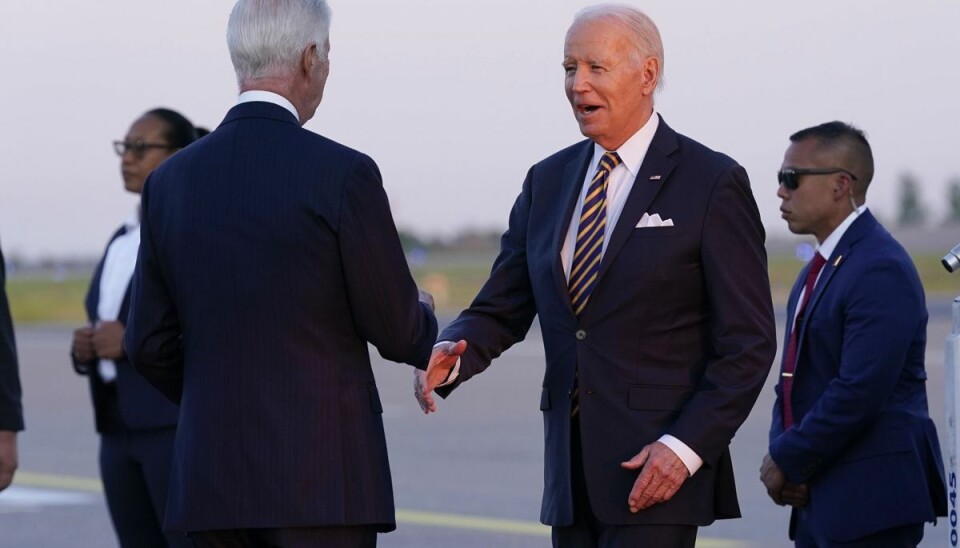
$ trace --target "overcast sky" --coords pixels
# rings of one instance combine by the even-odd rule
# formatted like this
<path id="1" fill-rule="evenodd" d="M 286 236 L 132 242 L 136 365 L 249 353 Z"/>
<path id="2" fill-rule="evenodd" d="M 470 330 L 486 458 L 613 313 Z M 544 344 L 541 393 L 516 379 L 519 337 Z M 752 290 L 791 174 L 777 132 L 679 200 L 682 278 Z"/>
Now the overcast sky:
<path id="1" fill-rule="evenodd" d="M 934 219 L 944 216 L 947 180 L 960 174 L 960 35 L 960 3 L 951 0 L 873 1 L 808 0 L 788 3 L 765 0 L 628 2 L 645 10 L 658 24 L 664 41 L 666 86 L 657 98 L 657 109 L 674 129 L 738 160 L 748 171 L 769 234 L 787 234 L 777 210 L 775 174 L 792 131 L 836 118 L 863 127 L 873 146 L 878 171 L 867 202 L 880 216 L 894 217 L 899 175 L 908 170 L 917 176 Z M 529 165 L 581 138 L 563 93 L 561 61 L 564 34 L 575 12 L 589 2 L 562 0 L 332 0 L 331 73 L 323 103 L 307 128 L 370 154 L 379 163 L 398 226 L 424 236 L 449 235 L 469 227 L 502 229 Z M 118 159 L 110 147 L 142 112 L 161 105 L 179 110 L 197 124 L 214 128 L 235 100 L 236 86 L 223 35 L 232 0 L 124 0 L 13 2 L 0 1 L 0 121 L 0 238 L 6 253 L 24 256 L 98 256 L 111 232 L 131 213 L 137 198 L 123 192 Z"/>

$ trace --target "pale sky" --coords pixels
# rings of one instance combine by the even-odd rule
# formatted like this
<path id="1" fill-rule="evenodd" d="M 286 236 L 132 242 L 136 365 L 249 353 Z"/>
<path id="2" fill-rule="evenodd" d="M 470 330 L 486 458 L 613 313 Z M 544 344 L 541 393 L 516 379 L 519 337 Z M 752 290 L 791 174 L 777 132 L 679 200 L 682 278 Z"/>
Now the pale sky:
<path id="1" fill-rule="evenodd" d="M 866 131 L 874 150 L 878 172 L 868 194 L 868 205 L 881 216 L 894 217 L 899 174 L 908 169 L 922 181 L 923 197 L 936 220 L 945 214 L 946 181 L 960 174 L 960 35 L 960 3 L 953 0 L 872 1 L 654 0 L 627 2 L 646 11 L 658 25 L 664 41 L 666 86 L 657 98 L 657 109 L 672 128 L 738 160 L 748 171 L 769 235 L 787 234 L 778 211 L 775 176 L 791 132 L 829 120 L 850 121 Z M 564 94 L 561 64 L 564 34 L 575 12 L 590 2 L 560 0 L 332 0 L 331 73 L 323 103 L 307 128 L 371 155 L 380 166 L 398 226 L 423 236 L 448 236 L 466 228 L 502 229 L 529 166 L 581 138 Z M 137 198 L 123 191 L 118 160 L 111 146 L 143 112 L 161 105 L 180 111 L 197 124 L 215 128 L 238 93 L 223 36 L 232 0 L 71 0 L 19 2 L 0 2 L 0 121 L 0 237 L 5 253 L 29 258 L 99 256 L 109 236 L 132 211 Z"/>

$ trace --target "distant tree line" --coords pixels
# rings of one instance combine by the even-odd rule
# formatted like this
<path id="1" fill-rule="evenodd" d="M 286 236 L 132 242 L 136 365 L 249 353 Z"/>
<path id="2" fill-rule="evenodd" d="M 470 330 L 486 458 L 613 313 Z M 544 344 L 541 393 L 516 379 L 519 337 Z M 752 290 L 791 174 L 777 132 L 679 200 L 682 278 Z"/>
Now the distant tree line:
<path id="1" fill-rule="evenodd" d="M 925 226 L 929 220 L 929 209 L 923 201 L 921 194 L 921 185 L 915 176 L 909 173 L 903 173 L 899 179 L 900 192 L 898 202 L 899 206 L 897 220 L 899 227 L 916 227 Z M 944 220 L 944 224 L 951 225 L 960 225 L 960 177 L 955 177 L 948 183 L 946 201 L 948 208 L 947 214 Z"/>

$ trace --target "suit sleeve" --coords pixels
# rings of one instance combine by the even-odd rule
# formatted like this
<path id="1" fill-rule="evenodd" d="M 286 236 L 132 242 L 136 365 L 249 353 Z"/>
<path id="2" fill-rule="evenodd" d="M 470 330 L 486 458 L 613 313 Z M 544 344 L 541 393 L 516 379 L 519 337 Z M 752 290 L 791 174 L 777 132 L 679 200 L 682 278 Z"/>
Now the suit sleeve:
<path id="1" fill-rule="evenodd" d="M 775 326 L 764 243 L 765 234 L 746 173 L 741 166 L 732 166 L 720 174 L 707 209 L 701 240 L 701 249 L 709 319 L 707 335 L 712 352 L 707 357 L 703 376 L 669 433 L 685 443 L 709 466 L 717 461 L 752 408 L 769 372 L 776 350 Z"/>
<path id="2" fill-rule="evenodd" d="M 179 317 L 157 257 L 151 224 L 150 195 L 150 177 L 148 177 L 142 197 L 141 208 L 141 239 L 138 257 L 132 280 L 130 308 L 126 324 L 124 343 L 129 360 L 137 371 L 151 384 L 173 402 L 179 403 L 183 386 L 183 352 Z"/>
<path id="3" fill-rule="evenodd" d="M 473 376 L 485 370 L 493 360 L 513 345 L 524 339 L 536 314 L 536 307 L 527 265 L 526 245 L 529 214 L 532 200 L 532 183 L 534 168 L 531 168 L 523 184 L 522 190 L 515 202 L 510 214 L 508 229 L 501 238 L 501 250 L 495 261 L 489 278 L 471 304 L 441 335 L 441 340 L 467 340 L 468 346 L 461 358 L 460 374 L 452 384 L 435 389 L 444 398 L 455 388 Z"/>
<path id="4" fill-rule="evenodd" d="M 904 263 L 891 257 L 871 266 L 869 272 L 857 277 L 858 282 L 849 284 L 841 315 L 843 336 L 837 375 L 828 384 L 822 395 L 800 422 L 771 441 L 770 454 L 792 483 L 805 483 L 874 423 L 893 394 L 902 373 L 911 343 L 923 321 L 925 303 L 919 283 Z"/>
<path id="5" fill-rule="evenodd" d="M 342 199 L 339 234 L 341 257 L 353 319 L 361 336 L 374 345 L 385 359 L 409 364 L 425 370 L 437 333 L 437 321 L 428 305 L 420 302 L 417 288 L 408 267 L 377 166 L 369 157 L 360 155 L 345 186 Z"/>
<path id="6" fill-rule="evenodd" d="M 24 429 L 21 399 L 21 386 L 19 378 L 16 349 L 12 321 L 5 289 L 5 266 L 2 252 L 0 252 L 0 431 L 20 431 Z"/>

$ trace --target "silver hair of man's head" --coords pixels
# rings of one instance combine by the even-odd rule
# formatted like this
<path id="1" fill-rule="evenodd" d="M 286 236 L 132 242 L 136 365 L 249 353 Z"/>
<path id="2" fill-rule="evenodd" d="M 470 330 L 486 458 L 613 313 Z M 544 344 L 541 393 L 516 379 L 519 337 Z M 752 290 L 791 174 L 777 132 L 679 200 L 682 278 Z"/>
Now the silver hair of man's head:
<path id="1" fill-rule="evenodd" d="M 661 37 L 657 27 L 650 17 L 638 9 L 624 4 L 605 3 L 584 8 L 575 15 L 571 28 L 578 23 L 602 19 L 612 20 L 620 24 L 632 35 L 636 53 L 635 61 L 639 64 L 649 57 L 657 59 L 659 67 L 657 90 L 662 89 L 664 82 L 664 53 Z"/>
<path id="2" fill-rule="evenodd" d="M 231 11 L 227 31 L 227 44 L 239 83 L 269 77 L 284 77 L 293 74 L 302 53 L 310 44 L 316 44 L 319 53 L 329 37 L 331 11 L 325 0 L 239 0 Z"/>

